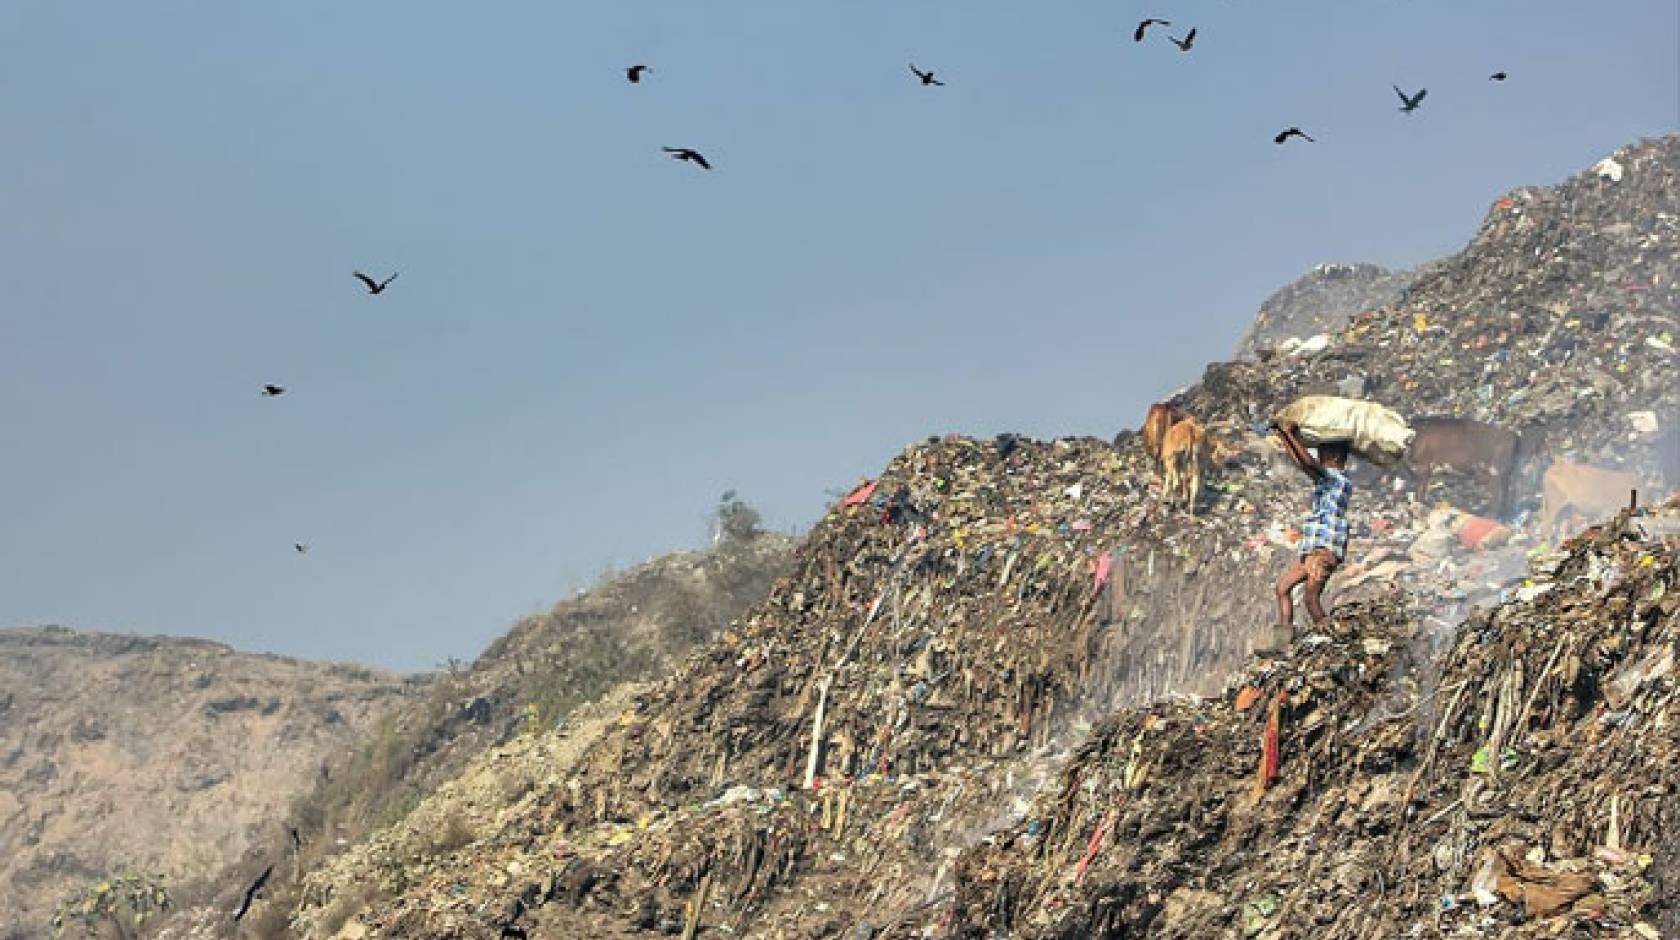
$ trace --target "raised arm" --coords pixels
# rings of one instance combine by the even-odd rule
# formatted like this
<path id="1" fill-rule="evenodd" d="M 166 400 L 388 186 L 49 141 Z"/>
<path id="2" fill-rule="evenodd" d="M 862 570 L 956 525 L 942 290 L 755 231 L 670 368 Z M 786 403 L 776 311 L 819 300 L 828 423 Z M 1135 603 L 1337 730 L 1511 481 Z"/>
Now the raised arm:
<path id="1" fill-rule="evenodd" d="M 1289 454 L 1303 472 L 1316 481 L 1324 476 L 1324 467 L 1307 449 L 1298 436 L 1298 425 L 1280 426 L 1274 423 L 1273 427 L 1277 430 Z"/>

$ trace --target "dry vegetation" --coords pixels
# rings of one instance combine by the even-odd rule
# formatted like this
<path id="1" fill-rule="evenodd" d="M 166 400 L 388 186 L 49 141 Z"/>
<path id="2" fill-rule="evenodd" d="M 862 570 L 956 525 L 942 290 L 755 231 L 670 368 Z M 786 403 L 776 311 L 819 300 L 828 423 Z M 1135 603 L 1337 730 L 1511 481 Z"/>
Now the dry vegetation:
<path id="1" fill-rule="evenodd" d="M 410 706 L 381 722 L 354 750 L 325 765 L 314 788 L 295 803 L 288 822 L 299 833 L 300 849 L 284 838 L 222 878 L 214 891 L 194 892 L 182 898 L 181 909 L 227 908 L 265 861 L 284 856 L 253 919 L 252 936 L 286 936 L 286 915 L 295 905 L 299 873 L 313 870 L 370 832 L 402 821 L 437 784 L 456 775 L 474 756 L 517 735 L 552 728 L 580 704 L 597 698 L 619 683 L 659 675 L 693 647 L 718 633 L 741 611 L 761 598 L 792 561 L 792 540 L 756 531 L 757 515 L 749 510 L 731 513 L 717 546 L 706 551 L 665 556 L 604 580 L 542 615 L 525 618 L 497 640 L 470 666 L 437 673 Z M 429 851 L 445 853 L 469 844 L 475 836 L 464 819 L 439 828 Z M 328 917 L 342 922 L 375 898 L 335 897 Z"/>

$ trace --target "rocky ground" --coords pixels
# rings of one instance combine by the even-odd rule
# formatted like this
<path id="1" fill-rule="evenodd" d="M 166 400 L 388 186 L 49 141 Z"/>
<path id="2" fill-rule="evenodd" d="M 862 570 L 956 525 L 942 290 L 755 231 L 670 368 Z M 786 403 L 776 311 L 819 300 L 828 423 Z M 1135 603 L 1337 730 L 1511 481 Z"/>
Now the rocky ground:
<path id="1" fill-rule="evenodd" d="M 204 877 L 236 859 L 255 841 L 282 833 L 289 802 L 317 779 L 324 761 L 333 761 L 415 689 L 398 676 L 365 668 L 242 653 L 207 641 L 86 633 L 51 627 L 0 630 L 0 936 L 43 938 L 54 906 L 68 892 L 130 869 L 179 885 Z"/>

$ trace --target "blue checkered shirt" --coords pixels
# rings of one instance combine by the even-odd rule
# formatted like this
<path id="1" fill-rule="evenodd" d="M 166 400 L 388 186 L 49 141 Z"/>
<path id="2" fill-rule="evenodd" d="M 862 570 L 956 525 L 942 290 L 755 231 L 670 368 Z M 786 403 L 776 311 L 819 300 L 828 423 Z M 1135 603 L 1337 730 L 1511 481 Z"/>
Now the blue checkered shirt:
<path id="1" fill-rule="evenodd" d="M 1348 508 L 1353 489 L 1352 483 L 1344 472 L 1325 467 L 1323 475 L 1316 483 L 1312 509 L 1304 522 L 1302 538 L 1298 544 L 1298 553 L 1302 556 L 1319 549 L 1329 549 L 1339 561 L 1344 558 L 1349 535 Z"/>

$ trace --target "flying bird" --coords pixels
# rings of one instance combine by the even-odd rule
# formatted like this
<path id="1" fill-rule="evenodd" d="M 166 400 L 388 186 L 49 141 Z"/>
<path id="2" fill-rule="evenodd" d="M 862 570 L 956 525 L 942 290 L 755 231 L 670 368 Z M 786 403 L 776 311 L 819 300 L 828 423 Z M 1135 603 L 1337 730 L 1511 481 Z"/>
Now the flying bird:
<path id="1" fill-rule="evenodd" d="M 712 167 L 705 157 L 697 151 L 687 148 L 664 147 L 663 150 L 676 160 L 692 162 L 704 169 L 711 171 Z"/>
<path id="2" fill-rule="evenodd" d="M 1503 71 L 1499 71 L 1489 75 L 1489 80 L 1501 82 L 1505 81 L 1508 77 L 1507 73 Z"/>
<path id="3" fill-rule="evenodd" d="M 1169 40 L 1175 44 L 1183 52 L 1189 52 L 1194 44 L 1197 32 L 1196 28 L 1192 28 L 1182 40 L 1169 36 Z"/>
<path id="4" fill-rule="evenodd" d="M 1152 25 L 1159 25 L 1166 26 L 1171 25 L 1170 21 L 1156 18 L 1146 18 L 1139 23 L 1134 32 L 1134 42 L 1141 42 L 1145 35 L 1147 29 Z"/>
<path id="5" fill-rule="evenodd" d="M 308 552 L 309 546 L 304 543 L 294 543 L 294 548 L 297 553 L 304 554 Z M 325 768 L 323 764 L 323 771 Z"/>
<path id="6" fill-rule="evenodd" d="M 263 397 L 275 397 L 284 394 L 286 390 L 283 386 L 272 384 L 263 385 L 261 393 Z"/>
<path id="7" fill-rule="evenodd" d="M 910 64 L 909 68 L 920 80 L 922 85 L 927 86 L 944 86 L 944 82 L 937 80 L 933 71 L 923 71 L 918 69 L 914 64 Z"/>
<path id="8" fill-rule="evenodd" d="M 625 70 L 626 78 L 631 83 L 640 83 L 643 73 L 652 71 L 649 66 L 638 64 L 630 67 Z"/>
<path id="9" fill-rule="evenodd" d="M 1291 137 L 1299 137 L 1309 142 L 1315 142 L 1314 138 L 1310 137 L 1297 127 L 1290 127 L 1274 136 L 1274 143 L 1282 145 Z"/>
<path id="10" fill-rule="evenodd" d="M 379 295 L 387 288 L 389 284 L 397 278 L 398 273 L 394 273 L 382 281 L 376 281 L 359 271 L 354 271 L 352 275 L 364 284 L 371 295 Z"/>
<path id="11" fill-rule="evenodd" d="M 1408 114 L 1416 110 L 1426 95 L 1427 89 L 1421 89 L 1413 96 L 1409 97 L 1402 91 L 1397 86 L 1393 86 L 1396 93 L 1400 98 L 1403 103 L 1399 110 L 1404 113 Z"/>
<path id="12" fill-rule="evenodd" d="M 236 923 L 244 917 L 254 900 L 265 885 L 272 873 L 274 867 L 271 863 L 246 890 L 238 910 L 234 915 L 233 919 Z"/>

